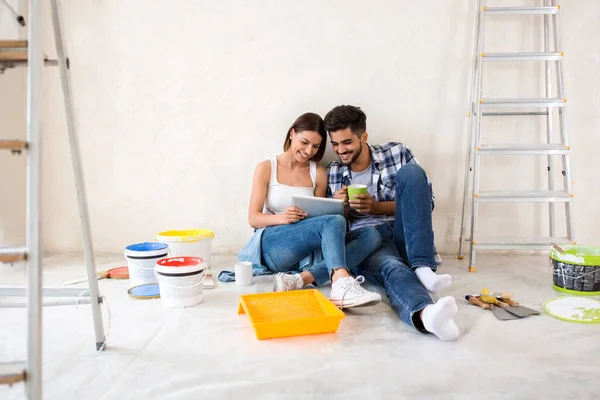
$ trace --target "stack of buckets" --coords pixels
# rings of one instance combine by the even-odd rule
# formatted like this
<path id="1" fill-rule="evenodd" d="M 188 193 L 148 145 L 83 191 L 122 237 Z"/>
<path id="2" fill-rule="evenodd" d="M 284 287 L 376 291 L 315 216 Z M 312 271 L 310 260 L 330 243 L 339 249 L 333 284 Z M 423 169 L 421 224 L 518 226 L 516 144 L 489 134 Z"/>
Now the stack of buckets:
<path id="1" fill-rule="evenodd" d="M 126 247 L 125 255 L 128 265 L 130 277 L 130 287 L 159 283 L 160 301 L 163 306 L 173 308 L 190 307 L 201 303 L 203 298 L 203 282 L 207 275 L 211 257 L 211 247 L 214 231 L 203 229 L 192 229 L 190 230 L 175 230 L 160 232 L 157 236 L 157 242 L 149 242 L 134 244 Z"/>

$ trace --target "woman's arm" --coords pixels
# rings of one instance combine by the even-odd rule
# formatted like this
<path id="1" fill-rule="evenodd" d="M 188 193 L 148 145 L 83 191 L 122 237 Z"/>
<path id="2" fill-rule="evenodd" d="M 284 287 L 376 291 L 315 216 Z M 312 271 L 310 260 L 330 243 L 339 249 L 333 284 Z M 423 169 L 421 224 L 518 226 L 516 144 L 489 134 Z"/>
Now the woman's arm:
<path id="1" fill-rule="evenodd" d="M 261 228 L 269 226 L 279 225 L 292 223 L 304 218 L 303 212 L 295 207 L 288 207 L 285 214 L 266 214 L 262 212 L 266 198 L 269 181 L 270 181 L 271 169 L 270 161 L 266 160 L 258 164 L 255 170 L 253 181 L 253 186 L 250 201 L 248 219 L 250 226 L 254 228 Z"/>
<path id="2" fill-rule="evenodd" d="M 314 192 L 315 197 L 327 197 L 327 173 L 326 169 L 322 166 L 317 164 L 317 167 L 315 193 Z"/>

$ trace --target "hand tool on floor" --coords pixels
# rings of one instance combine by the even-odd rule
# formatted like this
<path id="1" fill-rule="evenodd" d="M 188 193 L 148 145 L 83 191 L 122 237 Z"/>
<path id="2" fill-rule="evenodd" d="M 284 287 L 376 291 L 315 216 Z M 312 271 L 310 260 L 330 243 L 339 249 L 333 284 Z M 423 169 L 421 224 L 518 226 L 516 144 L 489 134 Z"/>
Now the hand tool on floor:
<path id="1" fill-rule="evenodd" d="M 512 300 L 512 293 L 503 293 L 506 294 L 510 294 L 510 296 L 504 296 L 496 297 L 499 303 L 493 303 L 503 307 L 507 311 L 520 317 L 525 317 L 533 315 L 539 315 L 539 312 L 535 310 L 526 307 L 520 306 L 518 302 Z M 489 291 L 484 287 L 481 292 L 482 301 L 489 302 L 485 300 L 489 298 Z M 492 296 L 496 295 L 498 293 L 493 293 Z"/>
<path id="2" fill-rule="evenodd" d="M 496 317 L 501 320 L 509 320 L 520 319 L 521 317 L 506 311 L 502 308 L 493 303 L 483 302 L 479 296 L 471 295 L 466 295 L 464 298 L 473 304 L 485 309 L 491 310 Z M 498 302 L 493 296 L 489 296 L 491 300 L 492 298 Z"/>
<path id="3" fill-rule="evenodd" d="M 489 293 L 488 289 L 484 288 L 481 290 L 481 294 L 489 295 L 493 296 L 497 298 L 506 298 L 511 299 L 513 295 L 513 293 L 511 292 L 499 292 Z"/>
<path id="4" fill-rule="evenodd" d="M 521 306 L 518 302 L 511 299 L 500 298 L 500 301 L 508 305 L 507 307 L 504 307 L 505 310 L 511 313 L 521 317 L 526 317 L 534 315 L 538 315 L 541 313 L 528 307 Z"/>
<path id="5" fill-rule="evenodd" d="M 507 312 L 504 307 L 509 307 L 507 303 L 502 302 L 495 297 L 491 295 L 487 294 L 481 294 L 478 299 L 485 304 L 488 304 L 490 307 L 490 309 L 498 319 L 503 320 L 508 320 L 519 319 L 522 317 L 515 314 Z"/>
<path id="6" fill-rule="evenodd" d="M 112 268 L 108 270 L 102 271 L 97 272 L 97 280 L 104 279 L 129 279 L 129 272 L 127 266 L 118 267 Z M 63 285 L 70 285 L 85 282 L 87 282 L 87 278 L 83 278 L 64 282 Z"/>

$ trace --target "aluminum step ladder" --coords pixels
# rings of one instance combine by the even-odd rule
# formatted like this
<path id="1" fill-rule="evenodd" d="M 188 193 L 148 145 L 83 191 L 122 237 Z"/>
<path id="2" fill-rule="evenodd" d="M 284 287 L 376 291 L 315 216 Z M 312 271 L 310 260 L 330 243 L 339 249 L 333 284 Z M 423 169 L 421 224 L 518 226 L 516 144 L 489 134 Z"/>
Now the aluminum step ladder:
<path id="1" fill-rule="evenodd" d="M 77 136 L 72 109 L 71 87 L 68 73 L 69 65 L 61 29 L 59 5 L 56 0 L 50 0 L 51 10 L 58 60 L 48 60 L 43 53 L 43 17 L 41 0 L 29 0 L 28 41 L 0 41 L 0 74 L 13 67 L 27 66 L 27 140 L 0 140 L 0 152 L 7 150 L 17 154 L 23 152 L 27 154 L 27 242 L 25 247 L 0 247 L 0 263 L 12 263 L 24 261 L 28 263 L 28 284 L 26 288 L 5 287 L 0 289 L 0 297 L 27 297 L 28 316 L 27 361 L 20 363 L 0 363 L 0 384 L 12 384 L 24 381 L 27 399 L 42 399 L 42 309 L 44 297 L 54 297 L 58 298 L 77 297 L 66 301 L 54 301 L 51 305 L 91 303 L 97 351 L 104 349 L 105 338 L 100 305 L 102 299 L 99 293 L 91 237 L 89 218 Z M 43 87 L 42 83 L 43 69 L 45 65 L 59 65 L 64 100 L 67 125 L 82 230 L 84 251 L 89 287 L 85 289 L 75 288 L 42 288 L 42 256 L 40 200 L 41 196 L 42 114 Z"/>
<path id="2" fill-rule="evenodd" d="M 543 0 L 543 6 L 533 7 L 488 7 L 485 0 L 478 0 L 475 33 L 469 119 L 468 142 L 466 161 L 458 258 L 463 259 L 465 243 L 469 241 L 469 272 L 476 272 L 475 260 L 476 250 L 548 250 L 552 243 L 574 243 L 573 224 L 573 198 L 570 165 L 570 147 L 568 141 L 566 111 L 567 101 L 564 90 L 563 67 L 563 53 L 561 48 L 560 7 L 555 0 Z M 478 205 L 484 202 L 504 203 L 511 202 L 549 203 L 549 236 L 540 238 L 506 238 L 483 240 L 478 237 Z M 480 190 L 481 157 L 498 155 L 529 156 L 547 155 L 548 189 L 523 191 L 511 190 Z M 482 98 L 482 83 L 483 65 L 487 62 L 544 62 L 545 72 L 545 98 L 520 98 L 514 99 Z M 485 19 L 500 15 L 542 15 L 544 20 L 544 52 L 504 53 L 486 53 L 484 47 Z M 532 145 L 519 143 L 489 145 L 482 143 L 482 119 L 489 116 L 546 116 L 546 142 Z M 566 237 L 556 237 L 555 220 L 555 203 L 565 203 Z M 555 188 L 551 161 L 553 156 L 561 156 L 563 188 Z M 558 112 L 560 143 L 555 143 L 553 137 L 553 112 Z M 470 212 L 470 232 L 466 235 L 468 207 Z M 555 89 L 553 90 L 552 64 L 555 64 Z M 537 111 L 524 111 L 531 108 Z"/>

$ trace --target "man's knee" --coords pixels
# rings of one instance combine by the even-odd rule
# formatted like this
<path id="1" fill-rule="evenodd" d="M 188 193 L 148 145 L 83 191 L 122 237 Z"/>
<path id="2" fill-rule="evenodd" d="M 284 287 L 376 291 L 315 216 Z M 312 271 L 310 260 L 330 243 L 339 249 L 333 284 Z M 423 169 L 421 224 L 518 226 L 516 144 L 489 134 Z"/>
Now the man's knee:
<path id="1" fill-rule="evenodd" d="M 419 165 L 415 163 L 411 164 L 407 164 L 403 166 L 397 171 L 396 176 L 396 183 L 404 182 L 407 180 L 419 179 L 420 180 L 426 180 L 427 178 L 426 173 L 423 168 Z"/>
<path id="2" fill-rule="evenodd" d="M 382 241 L 382 236 L 376 228 L 372 227 L 364 227 L 356 230 L 352 231 L 347 234 L 348 239 L 353 240 L 358 239 L 373 242 L 377 242 L 379 246 Z"/>

